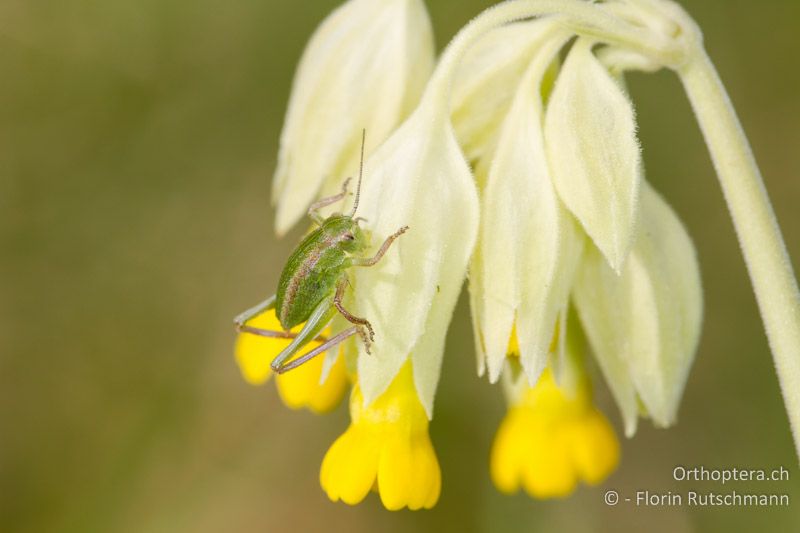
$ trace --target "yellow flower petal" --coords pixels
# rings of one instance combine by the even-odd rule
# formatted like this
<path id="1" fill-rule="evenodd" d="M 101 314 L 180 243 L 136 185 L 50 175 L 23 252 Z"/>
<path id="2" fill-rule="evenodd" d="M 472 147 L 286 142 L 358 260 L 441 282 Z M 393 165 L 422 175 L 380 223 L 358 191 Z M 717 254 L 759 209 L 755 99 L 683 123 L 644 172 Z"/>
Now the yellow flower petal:
<path id="1" fill-rule="evenodd" d="M 416 479 L 415 486 L 427 487 L 427 490 L 411 491 L 408 507 L 413 511 L 421 508 L 430 509 L 437 503 L 441 490 L 441 470 L 432 443 L 427 432 L 417 439 L 412 447 L 413 462 L 416 466 Z"/>
<path id="2" fill-rule="evenodd" d="M 338 405 L 347 389 L 348 380 L 344 358 L 340 355 L 331 369 L 326 380 L 320 383 L 325 355 L 324 353 L 297 368 L 278 376 L 276 382 L 279 394 L 284 404 L 293 409 L 307 408 L 313 412 L 320 414 L 330 411 Z M 260 385 L 266 382 L 272 374 L 270 365 L 273 359 L 290 343 L 292 339 L 264 337 L 244 332 L 238 335 L 235 347 L 235 355 L 244 379 L 252 385 Z M 283 330 L 273 308 L 249 320 L 248 325 L 256 328 L 277 331 Z M 296 355 L 298 356 L 320 346 L 321 342 L 311 341 Z M 297 333 L 303 328 L 302 324 L 290 331 Z M 325 330 L 322 335 L 329 335 L 331 331 Z"/>
<path id="3" fill-rule="evenodd" d="M 512 409 L 503 420 L 499 428 L 493 444 L 490 459 L 490 473 L 495 486 L 502 492 L 511 494 L 519 490 L 521 483 L 521 470 L 520 465 L 524 464 L 526 449 L 524 436 L 525 414 L 523 410 Z"/>
<path id="4" fill-rule="evenodd" d="M 541 499 L 550 498 L 562 498 L 571 494 L 575 489 L 577 482 L 577 474 L 570 455 L 569 441 L 566 433 L 556 425 L 549 426 L 540 422 L 531 427 L 530 444 L 527 459 L 523 466 L 523 485 L 526 491 L 530 496 Z"/>
<path id="5" fill-rule="evenodd" d="M 276 377 L 276 383 L 279 394 L 284 404 L 288 407 L 294 409 L 306 408 L 318 414 L 326 413 L 334 409 L 339 404 L 347 389 L 348 381 L 344 358 L 339 354 L 325 381 L 320 384 L 320 379 L 325 357 L 320 355 L 297 368 Z"/>
<path id="6" fill-rule="evenodd" d="M 322 487 L 332 501 L 340 500 L 349 505 L 354 505 L 362 501 L 368 493 L 374 482 L 378 466 L 378 455 L 379 449 L 374 434 L 352 425 L 343 435 L 338 438 L 327 452 L 322 465 L 320 479 Z"/>
<path id="7" fill-rule="evenodd" d="M 589 485 L 599 484 L 615 470 L 619 462 L 620 452 L 620 446 L 614 431 L 606 417 L 599 410 L 595 409 L 578 424 L 575 424 L 572 430 L 571 440 L 573 460 L 582 480 Z"/>
<path id="8" fill-rule="evenodd" d="M 400 510 L 409 503 L 413 480 L 412 449 L 408 437 L 403 435 L 394 435 L 387 439 L 382 448 L 377 477 L 380 496 L 383 505 L 389 510 Z"/>
<path id="9" fill-rule="evenodd" d="M 247 333 L 240 333 L 237 337 L 234 352 L 243 377 L 249 383 L 253 385 L 260 385 L 266 382 L 271 375 L 270 363 L 289 343 L 290 339 L 269 338 Z M 278 331 L 283 330 L 273 310 L 269 310 L 253 318 L 248 322 L 250 326 L 261 329 L 266 329 Z"/>

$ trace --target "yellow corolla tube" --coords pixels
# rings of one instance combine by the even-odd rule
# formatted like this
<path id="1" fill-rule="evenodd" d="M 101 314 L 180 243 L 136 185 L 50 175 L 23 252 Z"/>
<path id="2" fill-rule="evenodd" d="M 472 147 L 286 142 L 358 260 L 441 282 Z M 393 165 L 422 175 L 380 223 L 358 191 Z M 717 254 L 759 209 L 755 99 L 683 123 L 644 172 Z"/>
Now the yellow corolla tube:
<path id="1" fill-rule="evenodd" d="M 406 363 L 386 391 L 367 407 L 363 406 L 363 397 L 358 384 L 354 387 L 350 401 L 351 425 L 329 448 L 322 463 L 320 477 L 322 487 L 332 501 L 340 501 L 353 506 L 362 501 L 371 489 L 377 490 L 384 506 L 389 510 L 432 508 L 438 500 L 441 487 L 441 474 L 439 464 L 428 431 L 429 420 L 415 390 L 411 363 Z"/>
<path id="2" fill-rule="evenodd" d="M 558 387 L 549 368 L 544 372 L 535 386 L 526 388 L 510 407 L 498 430 L 491 450 L 490 467 L 492 480 L 498 489 L 505 493 L 513 493 L 523 488 L 530 496 L 541 499 L 566 497 L 574 491 L 579 481 L 592 485 L 600 484 L 618 465 L 620 453 L 619 441 L 607 418 L 593 405 L 589 380 L 583 380 L 572 394 Z"/>
<path id="3" fill-rule="evenodd" d="M 325 355 L 321 354 L 303 365 L 276 377 L 276 383 L 279 394 L 284 404 L 293 409 L 307 408 L 311 411 L 319 414 L 331 411 L 339 404 L 347 389 L 348 381 L 344 359 L 340 354 L 325 380 L 321 380 Z M 235 355 L 242 374 L 245 380 L 252 385 L 262 385 L 271 377 L 270 363 L 291 341 L 291 339 L 262 337 L 248 333 L 240 333 L 237 338 L 235 348 Z M 256 328 L 281 331 L 282 329 L 273 309 L 269 310 L 248 321 L 250 325 Z M 316 348 L 320 343 L 312 340 L 303 352 Z M 291 331 L 295 333 L 302 329 L 302 324 Z M 328 335 L 326 330 L 322 335 Z"/>

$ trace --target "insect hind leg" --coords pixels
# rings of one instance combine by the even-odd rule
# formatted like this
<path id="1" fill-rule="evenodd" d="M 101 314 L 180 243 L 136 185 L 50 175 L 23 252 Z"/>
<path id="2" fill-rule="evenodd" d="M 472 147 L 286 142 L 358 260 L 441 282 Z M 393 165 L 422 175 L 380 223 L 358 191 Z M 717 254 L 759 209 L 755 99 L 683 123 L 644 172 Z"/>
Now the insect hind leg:
<path id="1" fill-rule="evenodd" d="M 276 295 L 273 295 L 256 305 L 246 310 L 235 317 L 234 322 L 238 329 L 245 325 L 245 323 L 263 312 L 275 307 Z"/>
<path id="2" fill-rule="evenodd" d="M 326 341 L 321 345 L 298 357 L 286 363 L 278 364 L 274 361 L 271 366 L 272 370 L 277 373 L 281 374 L 293 369 L 307 362 L 313 358 L 335 347 L 356 333 L 360 333 L 361 328 L 357 326 L 353 326 L 343 331 Z"/>
<path id="3" fill-rule="evenodd" d="M 275 307 L 275 303 L 276 297 L 273 295 L 255 306 L 243 312 L 234 318 L 234 323 L 237 331 L 241 332 L 269 338 L 293 339 L 297 337 L 297 334 L 284 330 L 273 330 L 254 327 L 246 324 L 247 322 L 264 312 Z M 314 339 L 323 343 L 327 340 L 324 336 L 319 335 Z"/>

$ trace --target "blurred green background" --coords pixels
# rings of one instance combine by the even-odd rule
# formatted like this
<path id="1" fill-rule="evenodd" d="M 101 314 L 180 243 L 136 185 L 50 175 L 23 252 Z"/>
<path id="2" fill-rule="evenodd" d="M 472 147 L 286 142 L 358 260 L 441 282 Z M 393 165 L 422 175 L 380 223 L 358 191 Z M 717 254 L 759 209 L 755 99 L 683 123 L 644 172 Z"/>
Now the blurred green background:
<path id="1" fill-rule="evenodd" d="M 279 270 L 300 233 L 278 241 L 273 235 L 268 190 L 293 70 L 307 38 L 336 1 L 212 0 L 4 0 L 0 5 L 0 447 L 0 531 L 17 532 L 479 531 L 790 531 L 800 524 L 800 477 L 772 363 L 733 231 L 704 147 L 677 79 L 667 72 L 631 76 L 630 87 L 637 106 L 648 176 L 683 217 L 698 247 L 705 285 L 706 309 L 702 341 L 676 427 L 657 431 L 644 421 L 635 439 L 623 441 L 623 464 L 602 488 L 582 489 L 565 501 L 541 502 L 498 494 L 489 482 L 487 462 L 490 441 L 504 411 L 500 390 L 475 376 L 467 307 L 462 300 L 450 334 L 432 433 L 445 477 L 442 497 L 434 511 L 388 513 L 374 495 L 357 508 L 328 502 L 318 485 L 318 466 L 328 445 L 348 424 L 345 406 L 326 418 L 286 410 L 279 402 L 273 385 L 252 389 L 240 379 L 231 351 L 234 335 L 230 317 L 274 290 Z M 685 0 L 684 4 L 696 18 L 753 144 L 797 268 L 800 255 L 800 73 L 799 1 Z M 724 490 L 789 493 L 793 499 L 789 509 L 605 507 L 602 492 L 716 490 L 719 484 L 675 482 L 670 473 L 677 466 L 789 468 L 792 481 L 730 484 Z M 440 47 L 490 0 L 430 0 L 429 5 Z M 619 413 L 601 384 L 597 400 L 619 429 Z"/>

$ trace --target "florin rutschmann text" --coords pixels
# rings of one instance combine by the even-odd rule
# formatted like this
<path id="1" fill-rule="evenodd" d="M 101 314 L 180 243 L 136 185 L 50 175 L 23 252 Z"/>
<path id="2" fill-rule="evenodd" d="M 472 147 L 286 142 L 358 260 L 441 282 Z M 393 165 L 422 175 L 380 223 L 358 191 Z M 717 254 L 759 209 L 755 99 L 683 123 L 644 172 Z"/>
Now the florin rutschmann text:
<path id="1" fill-rule="evenodd" d="M 699 507 L 785 507 L 790 505 L 790 497 L 788 492 L 768 490 L 763 491 L 755 490 L 750 486 L 745 489 L 711 490 L 703 490 L 695 486 L 696 483 L 715 483 L 721 485 L 731 482 L 784 482 L 790 479 L 789 470 L 782 466 L 773 469 L 753 468 L 707 468 L 703 466 L 689 466 L 677 465 L 672 472 L 673 481 L 693 483 L 690 490 L 660 490 L 638 489 L 629 494 L 621 494 L 615 490 L 607 490 L 603 498 L 607 505 L 614 506 L 621 502 L 633 504 L 638 507 L 678 507 L 682 506 Z"/>

